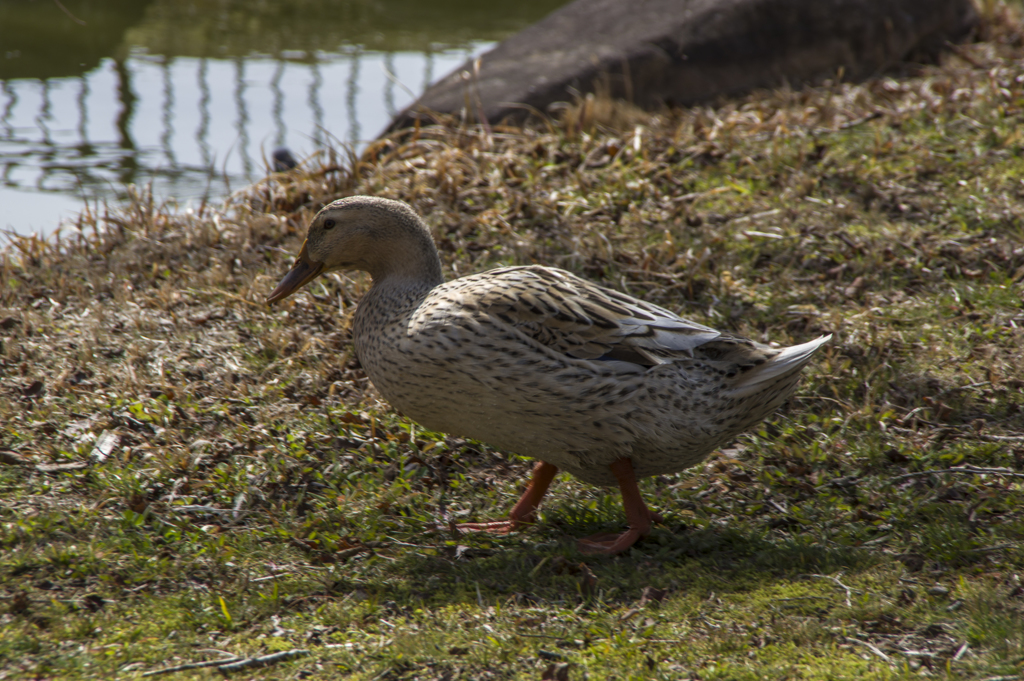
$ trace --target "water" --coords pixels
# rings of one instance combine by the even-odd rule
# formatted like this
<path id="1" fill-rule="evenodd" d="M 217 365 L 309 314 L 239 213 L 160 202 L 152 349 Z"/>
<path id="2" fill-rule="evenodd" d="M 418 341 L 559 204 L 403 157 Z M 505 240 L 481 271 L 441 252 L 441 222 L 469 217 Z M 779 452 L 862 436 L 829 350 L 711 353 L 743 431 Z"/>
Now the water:
<path id="1" fill-rule="evenodd" d="M 52 231 L 61 220 L 76 216 L 85 200 L 118 200 L 128 184 L 152 184 L 156 196 L 185 205 L 205 197 L 216 198 L 264 175 L 273 149 L 287 145 L 300 160 L 326 145 L 359 144 L 374 138 L 396 112 L 412 101 L 427 85 L 502 39 L 558 8 L 565 0 L 532 0 L 513 3 L 482 3 L 466 0 L 423 3 L 415 0 L 64 0 L 0 1 L 0 227 L 22 234 Z"/>

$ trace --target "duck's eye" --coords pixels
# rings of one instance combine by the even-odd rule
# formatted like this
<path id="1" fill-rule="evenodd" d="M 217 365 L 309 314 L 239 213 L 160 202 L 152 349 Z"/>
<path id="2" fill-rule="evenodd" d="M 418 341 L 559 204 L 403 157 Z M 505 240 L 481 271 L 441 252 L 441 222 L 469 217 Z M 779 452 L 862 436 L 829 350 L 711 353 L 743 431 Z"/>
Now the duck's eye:
<path id="1" fill-rule="evenodd" d="M 326 219 L 323 224 L 323 228 L 326 230 L 330 230 L 331 229 L 335 226 L 336 222 L 334 219 Z"/>

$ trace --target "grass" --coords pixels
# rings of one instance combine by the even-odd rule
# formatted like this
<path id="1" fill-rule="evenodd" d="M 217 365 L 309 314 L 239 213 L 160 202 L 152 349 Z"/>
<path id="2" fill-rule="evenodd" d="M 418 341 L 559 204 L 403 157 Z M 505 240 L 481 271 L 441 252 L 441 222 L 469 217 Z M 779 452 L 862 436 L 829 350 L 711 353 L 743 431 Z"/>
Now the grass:
<path id="1" fill-rule="evenodd" d="M 758 93 L 716 106 L 651 115 L 584 102 L 561 121 L 526 130 L 441 125 L 380 140 L 354 163 L 333 153 L 291 173 L 274 175 L 219 206 L 180 211 L 141 192 L 121 207 L 92 206 L 54 241 L 14 236 L 0 262 L 0 678 L 131 678 L 179 663 L 302 649 L 309 653 L 241 674 L 262 678 L 445 679 L 788 679 L 1019 678 L 1024 671 L 1024 189 L 1024 48 L 1016 18 L 994 6 L 979 43 L 960 48 L 941 64 L 867 82 Z M 563 267 L 723 329 L 787 344 L 834 332 L 788 407 L 690 472 L 643 481 L 645 497 L 667 520 L 627 554 L 614 558 L 581 556 L 572 538 L 624 523 L 617 495 L 560 476 L 534 528 L 508 537 L 455 536 L 452 521 L 500 517 L 518 495 L 531 461 L 417 427 L 388 408 L 362 372 L 349 343 L 350 316 L 369 283 L 363 275 L 330 276 L 274 309 L 261 302 L 295 257 L 309 218 L 328 200 L 357 192 L 410 201 L 434 229 L 449 276 L 532 262 Z M 173 678 L 211 678 L 210 668 L 181 671 Z"/>

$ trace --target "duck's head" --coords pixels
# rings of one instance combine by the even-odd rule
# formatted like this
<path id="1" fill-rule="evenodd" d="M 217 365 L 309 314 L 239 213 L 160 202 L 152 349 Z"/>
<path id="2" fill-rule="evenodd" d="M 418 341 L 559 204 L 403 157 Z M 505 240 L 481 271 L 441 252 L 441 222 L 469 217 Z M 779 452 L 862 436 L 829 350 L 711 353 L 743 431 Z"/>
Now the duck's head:
<path id="1" fill-rule="evenodd" d="M 321 274 L 338 270 L 360 270 L 369 272 L 376 283 L 390 277 L 399 276 L 435 285 L 443 281 L 438 255 L 428 229 L 412 208 L 403 202 L 369 196 L 354 196 L 335 201 L 319 211 L 310 224 L 307 236 L 294 265 L 266 300 L 269 304 L 284 299 Z"/>

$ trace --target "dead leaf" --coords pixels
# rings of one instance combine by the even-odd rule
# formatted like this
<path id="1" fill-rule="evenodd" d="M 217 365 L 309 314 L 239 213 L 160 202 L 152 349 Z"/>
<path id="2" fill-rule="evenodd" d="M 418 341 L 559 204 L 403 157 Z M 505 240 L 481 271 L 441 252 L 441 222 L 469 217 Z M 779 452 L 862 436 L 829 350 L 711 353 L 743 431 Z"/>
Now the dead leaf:
<path id="1" fill-rule="evenodd" d="M 11 465 L 27 465 L 30 463 L 28 459 L 12 451 L 6 450 L 0 450 L 0 463 Z"/>
<path id="2" fill-rule="evenodd" d="M 24 397 L 35 397 L 39 396 L 43 393 L 45 385 L 42 380 L 36 380 L 21 390 Z"/>
<path id="3" fill-rule="evenodd" d="M 639 606 L 643 607 L 651 603 L 661 603 L 666 597 L 668 593 L 668 589 L 661 589 L 648 586 L 643 589 Z"/>
<path id="4" fill-rule="evenodd" d="M 84 597 L 82 601 L 83 606 L 89 611 L 94 613 L 104 608 L 106 602 L 102 597 L 97 594 L 89 594 Z"/>
<path id="5" fill-rule="evenodd" d="M 862 291 L 866 286 L 866 280 L 861 276 L 857 276 L 849 286 L 845 288 L 843 292 L 846 297 L 850 298 L 854 297 Z"/>
<path id="6" fill-rule="evenodd" d="M 541 677 L 542 681 L 568 681 L 570 664 L 569 663 L 555 664 L 554 663 L 548 666 Z"/>
<path id="7" fill-rule="evenodd" d="M 581 590 L 584 595 L 593 595 L 596 591 L 598 579 L 586 563 L 579 563 L 580 582 Z"/>
<path id="8" fill-rule="evenodd" d="M 11 600 L 9 610 L 12 614 L 19 615 L 24 614 L 29 610 L 30 604 L 28 593 L 22 590 L 15 593 Z"/>
<path id="9" fill-rule="evenodd" d="M 114 431 L 104 430 L 97 439 L 94 447 L 90 455 L 93 462 L 98 463 L 102 463 L 118 445 L 120 438 Z"/>
<path id="10" fill-rule="evenodd" d="M 130 510 L 138 514 L 142 513 L 148 508 L 149 502 L 145 495 L 138 493 L 133 493 L 127 502 L 127 505 Z"/>
<path id="11" fill-rule="evenodd" d="M 940 400 L 933 399 L 929 396 L 925 396 L 922 401 L 930 408 L 932 409 L 935 420 L 942 422 L 947 422 L 952 414 L 954 410 L 949 406 Z"/>
<path id="12" fill-rule="evenodd" d="M 620 622 L 624 622 L 629 620 L 640 612 L 638 608 L 631 608 L 620 616 L 619 619 Z"/>

